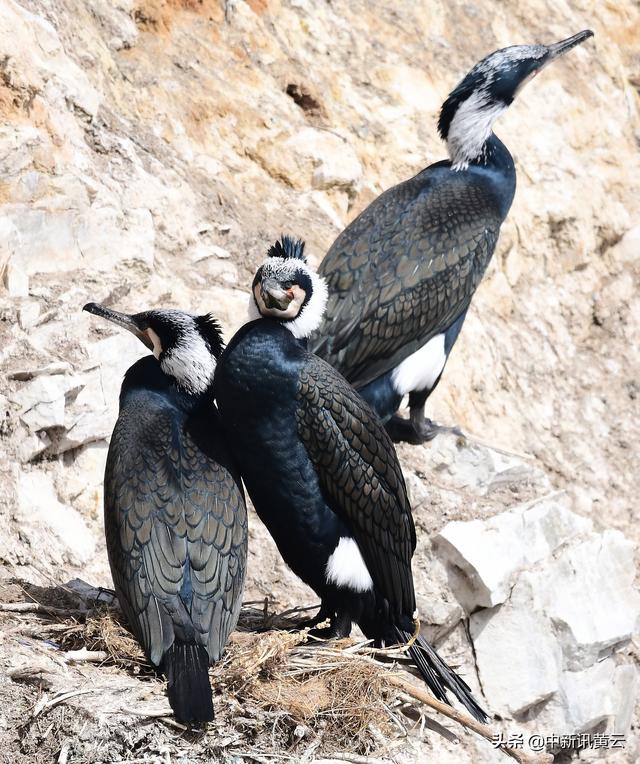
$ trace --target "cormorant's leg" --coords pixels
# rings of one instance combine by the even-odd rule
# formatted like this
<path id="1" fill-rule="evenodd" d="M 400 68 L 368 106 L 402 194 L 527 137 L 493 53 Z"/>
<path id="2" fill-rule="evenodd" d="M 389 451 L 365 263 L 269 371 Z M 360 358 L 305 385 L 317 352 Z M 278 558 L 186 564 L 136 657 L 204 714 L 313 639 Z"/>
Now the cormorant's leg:
<path id="1" fill-rule="evenodd" d="M 438 434 L 445 433 L 449 433 L 464 438 L 464 433 L 456 426 L 444 426 L 436 423 L 424 416 L 424 405 L 410 408 L 410 421 L 414 435 L 415 440 L 409 442 L 420 443 L 427 442 L 435 438 Z"/>
<path id="2" fill-rule="evenodd" d="M 404 418 L 397 414 L 394 414 L 391 419 L 385 423 L 385 428 L 392 441 L 396 443 L 401 442 L 418 443 L 421 441 L 416 441 L 416 433 L 410 420 Z"/>
<path id="3" fill-rule="evenodd" d="M 465 434 L 456 426 L 442 426 L 425 417 L 424 412 L 425 404 L 428 397 L 437 385 L 438 379 L 432 390 L 416 391 L 409 394 L 410 419 L 405 419 L 396 414 L 384 425 L 393 442 L 406 442 L 416 445 L 432 440 L 440 433 L 450 433 L 462 438 Z"/>

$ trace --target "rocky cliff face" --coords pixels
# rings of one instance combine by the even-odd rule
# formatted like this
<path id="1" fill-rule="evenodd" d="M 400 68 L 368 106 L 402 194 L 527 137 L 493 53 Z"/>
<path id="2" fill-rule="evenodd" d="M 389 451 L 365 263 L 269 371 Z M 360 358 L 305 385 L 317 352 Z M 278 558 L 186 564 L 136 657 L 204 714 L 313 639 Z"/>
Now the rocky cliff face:
<path id="1" fill-rule="evenodd" d="M 253 0 L 2 0 L 0 10 L 0 265 L 2 269 L 0 357 L 5 375 L 0 553 L 6 574 L 43 584 L 79 573 L 94 583 L 109 583 L 101 531 L 101 476 L 122 373 L 144 350 L 135 339 L 115 334 L 79 311 L 93 299 L 131 311 L 162 305 L 217 313 L 229 334 L 244 320 L 247 284 L 268 243 L 283 231 L 306 238 L 311 259 L 319 260 L 342 227 L 381 191 L 445 155 L 435 130 L 438 106 L 463 73 L 491 49 L 518 42 L 551 42 L 590 26 L 596 37 L 528 85 L 496 130 L 516 159 L 519 189 L 496 253 L 430 409 L 436 419 L 460 424 L 471 444 L 400 449 L 422 534 L 417 577 L 424 617 L 451 650 L 459 644 L 473 674 L 473 643 L 482 686 L 491 710 L 552 732 L 629 728 L 636 676 L 625 644 L 636 630 L 637 599 L 632 590 L 634 548 L 639 532 L 633 516 L 640 463 L 637 449 L 640 305 L 637 297 L 640 241 L 639 158 L 640 15 L 636 2 L 560 5 L 544 0 L 475 5 L 461 2 L 384 3 Z M 312 596 L 294 583 L 254 517 L 248 594 L 271 595 L 283 605 Z M 493 664 L 498 643 L 503 657 L 525 632 L 551 656 L 538 678 L 524 652 L 518 673 Z M 514 559 L 498 571 L 484 569 L 465 544 L 484 533 L 501 538 Z M 512 529 L 528 510 L 519 505 L 562 490 L 561 508 L 534 511 L 531 538 Z M 608 700 L 589 706 L 594 681 Z M 460 618 L 475 609 L 467 635 Z M 543 534 L 546 540 L 537 556 L 528 554 Z M 554 593 L 545 584 L 549 579 L 563 583 Z"/>

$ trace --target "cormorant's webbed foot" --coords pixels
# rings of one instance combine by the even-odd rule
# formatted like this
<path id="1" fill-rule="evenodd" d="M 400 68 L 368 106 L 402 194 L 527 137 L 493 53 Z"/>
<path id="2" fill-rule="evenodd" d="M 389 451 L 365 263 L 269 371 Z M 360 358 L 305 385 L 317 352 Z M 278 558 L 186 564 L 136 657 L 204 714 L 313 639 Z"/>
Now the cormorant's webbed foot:
<path id="1" fill-rule="evenodd" d="M 331 617 L 330 627 L 316 629 L 312 629 L 309 633 L 309 637 L 320 639 L 342 639 L 350 636 L 352 625 L 352 621 L 348 612 L 343 612 Z"/>
<path id="2" fill-rule="evenodd" d="M 440 425 L 425 417 L 417 418 L 405 419 L 396 414 L 385 425 L 387 431 L 393 442 L 405 442 L 417 445 L 433 440 L 438 434 L 449 433 L 464 438 L 464 433 L 456 426 L 446 426 Z"/>

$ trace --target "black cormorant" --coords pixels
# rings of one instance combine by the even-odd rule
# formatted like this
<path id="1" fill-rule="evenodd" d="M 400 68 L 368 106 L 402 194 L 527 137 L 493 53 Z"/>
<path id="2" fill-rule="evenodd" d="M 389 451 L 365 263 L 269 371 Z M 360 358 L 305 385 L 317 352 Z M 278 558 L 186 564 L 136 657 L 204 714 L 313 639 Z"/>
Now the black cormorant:
<path id="1" fill-rule="evenodd" d="M 246 566 L 247 544 L 247 515 L 241 484 L 227 448 L 210 392 L 216 361 L 224 348 L 219 325 L 210 315 L 194 316 L 177 310 L 153 310 L 129 316 L 90 302 L 83 309 L 131 330 L 154 354 L 142 358 L 127 370 L 121 389 L 119 415 L 109 446 L 104 483 L 105 530 L 108 555 L 117 597 L 128 622 L 150 662 L 167 676 L 169 701 L 178 721 L 203 722 L 214 718 L 208 665 L 219 659 L 239 616 Z"/>
<path id="2" fill-rule="evenodd" d="M 393 444 L 375 413 L 340 374 L 326 362 L 306 350 L 304 339 L 319 325 L 328 294 L 324 282 L 305 262 L 302 243 L 285 237 L 269 250 L 269 257 L 258 270 L 253 283 L 251 303 L 255 318 L 237 332 L 220 358 L 215 375 L 214 390 L 222 421 L 249 495 L 289 567 L 321 597 L 322 606 L 315 623 L 330 618 L 329 637 L 348 636 L 355 621 L 366 636 L 382 644 L 408 643 L 414 633 L 415 598 L 411 564 L 417 538 L 403 476 Z M 445 702 L 450 690 L 477 719 L 487 719 L 464 682 L 419 634 L 407 649 L 422 676 L 437 697 Z"/>
<path id="3" fill-rule="evenodd" d="M 447 143 L 450 159 L 433 164 L 412 178 L 382 193 L 338 236 L 318 269 L 330 288 L 326 315 L 309 348 L 336 367 L 382 418 L 394 439 L 421 442 L 430 439 L 443 429 L 424 417 L 425 401 L 438 384 L 450 351 L 460 332 L 473 295 L 493 254 L 501 225 L 510 209 L 517 179 L 511 154 L 491 130 L 495 119 L 506 110 L 524 84 L 551 62 L 594 34 L 587 30 L 556 44 L 512 46 L 490 54 L 472 68 L 443 103 L 438 124 L 439 134 Z M 409 395 L 410 421 L 394 416 L 405 394 Z"/>

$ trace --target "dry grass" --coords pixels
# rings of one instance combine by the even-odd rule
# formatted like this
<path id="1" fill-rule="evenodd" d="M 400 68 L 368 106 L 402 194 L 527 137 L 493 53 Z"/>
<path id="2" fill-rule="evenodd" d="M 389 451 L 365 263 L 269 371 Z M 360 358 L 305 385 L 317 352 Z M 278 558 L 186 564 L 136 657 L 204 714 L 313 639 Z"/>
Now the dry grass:
<path id="1" fill-rule="evenodd" d="M 217 694 L 216 705 L 217 722 L 246 735 L 249 726 L 254 734 L 269 731 L 269 748 L 276 750 L 292 750 L 315 743 L 318 750 L 339 750 L 365 754 L 379 748 L 381 739 L 392 733 L 393 727 L 387 702 L 395 692 L 384 679 L 389 669 L 370 660 L 357 660 L 358 652 L 344 652 L 339 646 L 308 642 L 306 631 L 288 632 L 295 622 L 289 617 L 291 613 L 275 616 L 251 607 L 244 607 L 239 630 L 232 635 L 224 658 L 210 670 L 211 682 Z M 106 663 L 136 674 L 152 670 L 137 642 L 126 629 L 118 609 L 101 607 L 89 613 L 83 623 L 72 622 L 62 632 L 57 625 L 55 632 L 56 639 L 66 651 L 83 649 L 107 654 Z"/>
<path id="2" fill-rule="evenodd" d="M 10 675 L 13 680 L 51 688 L 51 695 L 41 694 L 20 734 L 24 750 L 26 731 L 34 729 L 44 717 L 62 707 L 61 721 L 47 728 L 59 745 L 86 749 L 74 759 L 74 764 L 93 764 L 99 748 L 127 754 L 130 750 L 156 750 L 162 737 L 153 721 L 180 731 L 171 741 L 176 753 L 199 751 L 195 761 L 227 760 L 228 755 L 246 757 L 252 761 L 311 761 L 315 756 L 330 755 L 358 762 L 372 756 L 387 756 L 405 743 L 410 727 L 426 725 L 425 708 L 431 708 L 491 741 L 494 730 L 432 697 L 423 687 L 408 682 L 406 674 L 397 670 L 397 662 L 405 658 L 403 649 L 374 650 L 368 642 L 311 640 L 306 630 L 292 630 L 303 610 L 270 615 L 266 606 L 259 609 L 247 604 L 243 609 L 238 630 L 231 636 L 224 658 L 209 670 L 214 694 L 215 721 L 202 729 L 189 729 L 172 718 L 159 681 L 141 683 L 124 673 L 150 677 L 154 672 L 125 626 L 118 610 L 102 605 L 84 610 L 53 607 L 33 602 L 0 603 L 0 614 L 12 620 L 11 633 L 25 635 L 60 650 L 53 663 L 64 667 L 61 673 L 30 659 Z M 105 714 L 113 720 L 85 744 L 64 729 L 64 705 L 82 695 L 81 704 L 74 707 L 90 722 Z M 532 756 L 515 749 L 503 748 L 503 752 L 524 764 L 547 764 L 549 755 Z M 91 681 L 70 687 L 66 667 L 69 663 L 86 665 L 75 677 L 92 677 Z M 121 736 L 114 745 L 113 734 Z M 456 738 L 449 730 L 446 737 Z M 146 717 L 146 725 L 137 724 Z"/>
<path id="3" fill-rule="evenodd" d="M 65 631 L 56 631 L 56 637 L 63 648 L 67 650 L 76 650 L 83 649 L 94 651 L 105 652 L 108 656 L 104 663 L 120 666 L 125 669 L 138 673 L 141 667 L 150 667 L 137 641 L 126 628 L 119 610 L 102 606 L 88 613 L 84 622 L 75 622 L 69 625 Z"/>

